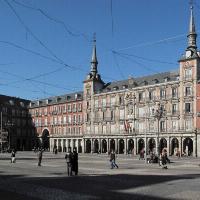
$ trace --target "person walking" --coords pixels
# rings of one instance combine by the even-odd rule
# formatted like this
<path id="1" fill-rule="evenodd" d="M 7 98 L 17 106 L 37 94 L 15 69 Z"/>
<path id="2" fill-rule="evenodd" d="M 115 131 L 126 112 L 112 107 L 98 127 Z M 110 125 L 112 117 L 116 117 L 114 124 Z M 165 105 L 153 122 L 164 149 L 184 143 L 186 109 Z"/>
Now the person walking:
<path id="1" fill-rule="evenodd" d="M 71 148 L 68 148 L 68 152 L 65 156 L 65 157 L 67 164 L 67 170 L 68 176 L 72 176 L 72 161 L 73 155 L 71 151 Z"/>
<path id="2" fill-rule="evenodd" d="M 16 155 L 16 153 L 14 149 L 13 149 L 11 153 L 11 163 L 15 163 L 16 161 L 15 153 Z"/>
<path id="3" fill-rule="evenodd" d="M 41 166 L 41 163 L 43 154 L 43 150 L 41 149 L 39 149 L 38 154 L 38 166 Z"/>
<path id="4" fill-rule="evenodd" d="M 74 175 L 78 175 L 78 154 L 76 150 L 76 148 L 74 148 L 72 155 L 72 171 L 76 174 Z"/>
<path id="5" fill-rule="evenodd" d="M 110 154 L 110 158 L 111 168 L 112 169 L 116 167 L 117 168 L 119 168 L 117 164 L 116 163 L 116 157 L 115 152 L 113 149 Z"/>

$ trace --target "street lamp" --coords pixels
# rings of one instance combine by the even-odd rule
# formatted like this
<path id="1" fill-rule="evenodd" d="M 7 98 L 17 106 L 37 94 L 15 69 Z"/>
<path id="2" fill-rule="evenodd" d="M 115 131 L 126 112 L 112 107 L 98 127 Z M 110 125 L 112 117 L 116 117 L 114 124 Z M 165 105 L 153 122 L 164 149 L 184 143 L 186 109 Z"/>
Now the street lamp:
<path id="1" fill-rule="evenodd" d="M 158 125 L 157 140 L 157 151 L 158 159 L 159 161 L 160 153 L 160 144 L 159 137 L 160 127 L 160 123 L 161 117 L 162 119 L 165 114 L 166 110 L 159 104 L 158 103 L 158 108 L 156 109 L 152 109 L 152 112 L 155 119 L 157 119 L 158 124 L 156 125 Z"/>

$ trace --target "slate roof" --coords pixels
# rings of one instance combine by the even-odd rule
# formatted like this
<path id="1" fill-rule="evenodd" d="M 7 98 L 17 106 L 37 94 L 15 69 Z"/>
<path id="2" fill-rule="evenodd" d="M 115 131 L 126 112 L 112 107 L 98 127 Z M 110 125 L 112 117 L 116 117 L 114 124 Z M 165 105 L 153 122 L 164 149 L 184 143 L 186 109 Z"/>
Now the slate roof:
<path id="1" fill-rule="evenodd" d="M 4 95 L 0 95 L 0 103 L 1 105 L 5 105 L 19 108 L 27 108 L 28 104 L 29 106 L 30 101 L 28 100 L 26 100 L 21 98 L 9 96 Z"/>
<path id="2" fill-rule="evenodd" d="M 73 93 L 63 95 L 50 97 L 43 99 L 42 99 L 31 101 L 31 105 L 30 108 L 43 107 L 41 106 L 53 105 L 60 104 L 68 102 L 72 102 L 78 100 L 83 100 L 83 92 L 81 91 Z"/>
<path id="3" fill-rule="evenodd" d="M 127 88 L 133 88 L 140 87 L 146 85 L 153 85 L 163 83 L 167 81 L 168 82 L 172 81 L 176 81 L 179 76 L 179 71 L 173 71 L 171 72 L 167 72 L 159 73 L 151 75 L 140 77 L 134 78 L 130 78 L 126 80 L 119 81 L 113 82 L 106 84 L 104 88 L 100 91 L 96 92 L 99 93 L 109 92 L 120 90 Z"/>

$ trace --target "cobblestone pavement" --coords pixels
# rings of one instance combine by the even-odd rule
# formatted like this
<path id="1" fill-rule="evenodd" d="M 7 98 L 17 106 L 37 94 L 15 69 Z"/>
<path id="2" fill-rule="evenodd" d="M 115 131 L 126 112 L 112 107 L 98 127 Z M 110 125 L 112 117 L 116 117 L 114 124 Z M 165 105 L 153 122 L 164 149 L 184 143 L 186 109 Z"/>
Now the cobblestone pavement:
<path id="1" fill-rule="evenodd" d="M 70 177 L 66 176 L 66 165 L 63 153 L 55 155 L 47 152 L 44 153 L 41 167 L 37 167 L 37 155 L 33 152 L 19 152 L 16 154 L 17 158 L 17 163 L 10 163 L 10 154 L 0 154 L 0 200 L 34 200 L 38 199 L 45 200 L 59 200 L 98 199 L 148 199 L 152 200 L 161 199 L 188 199 L 196 200 L 200 199 L 200 159 L 196 158 L 170 158 L 172 163 L 168 165 L 168 170 L 161 169 L 157 164 L 145 164 L 144 160 L 138 160 L 138 158 L 127 155 L 121 155 L 116 158 L 120 169 L 110 169 L 109 157 L 106 155 L 79 155 L 79 175 Z"/>

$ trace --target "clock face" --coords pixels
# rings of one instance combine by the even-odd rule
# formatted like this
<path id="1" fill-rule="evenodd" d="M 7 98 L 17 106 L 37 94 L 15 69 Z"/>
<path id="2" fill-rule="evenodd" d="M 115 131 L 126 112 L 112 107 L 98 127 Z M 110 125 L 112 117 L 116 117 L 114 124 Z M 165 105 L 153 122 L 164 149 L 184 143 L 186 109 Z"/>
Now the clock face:
<path id="1" fill-rule="evenodd" d="M 186 58 L 187 58 L 191 57 L 192 53 L 189 49 L 187 52 L 186 50 Z"/>

